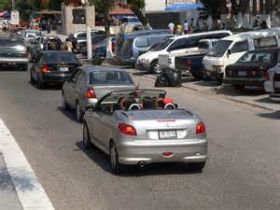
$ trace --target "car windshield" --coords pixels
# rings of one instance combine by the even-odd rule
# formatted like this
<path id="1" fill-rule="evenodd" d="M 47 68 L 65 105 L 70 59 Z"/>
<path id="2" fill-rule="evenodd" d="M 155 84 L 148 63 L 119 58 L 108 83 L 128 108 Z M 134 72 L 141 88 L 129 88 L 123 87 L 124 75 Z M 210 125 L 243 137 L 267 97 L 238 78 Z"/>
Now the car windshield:
<path id="1" fill-rule="evenodd" d="M 275 57 L 275 53 L 271 52 L 248 52 L 237 61 L 237 63 L 242 64 L 255 64 L 253 63 L 260 64 L 265 64 L 274 63 L 273 61 Z"/>
<path id="2" fill-rule="evenodd" d="M 75 55 L 71 53 L 54 53 L 50 52 L 45 54 L 46 63 L 51 64 L 59 64 L 63 63 L 68 64 L 79 64 L 79 61 Z"/>
<path id="3" fill-rule="evenodd" d="M 35 37 L 40 36 L 41 36 L 41 32 L 37 31 L 27 31 L 25 35 L 25 37 L 33 36 L 37 36 Z"/>
<path id="4" fill-rule="evenodd" d="M 217 42 L 217 43 L 212 50 L 209 51 L 208 56 L 219 57 L 223 57 L 225 53 L 228 49 L 232 43 L 232 41 L 226 40 L 221 40 Z"/>
<path id="5" fill-rule="evenodd" d="M 159 51 L 164 49 L 168 47 L 174 40 L 175 39 L 168 39 L 162 42 L 150 49 L 150 51 Z"/>
<path id="6" fill-rule="evenodd" d="M 132 85 L 134 84 L 132 79 L 128 73 L 126 72 L 113 70 L 111 71 L 106 71 L 102 70 L 104 71 L 95 71 L 91 72 L 89 76 L 90 84 L 101 85 L 111 85 L 115 84 Z"/>

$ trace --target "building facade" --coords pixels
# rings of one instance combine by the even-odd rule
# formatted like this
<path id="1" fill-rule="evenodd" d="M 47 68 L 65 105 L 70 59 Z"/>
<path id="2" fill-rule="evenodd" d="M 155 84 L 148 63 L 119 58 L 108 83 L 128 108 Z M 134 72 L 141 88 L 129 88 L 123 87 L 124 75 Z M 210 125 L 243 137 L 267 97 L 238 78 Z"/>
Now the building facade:
<path id="1" fill-rule="evenodd" d="M 147 0 L 145 1 L 146 5 L 145 10 L 147 12 L 164 11 L 166 7 L 174 4 L 187 3 L 195 3 L 199 1 L 195 0 Z"/>

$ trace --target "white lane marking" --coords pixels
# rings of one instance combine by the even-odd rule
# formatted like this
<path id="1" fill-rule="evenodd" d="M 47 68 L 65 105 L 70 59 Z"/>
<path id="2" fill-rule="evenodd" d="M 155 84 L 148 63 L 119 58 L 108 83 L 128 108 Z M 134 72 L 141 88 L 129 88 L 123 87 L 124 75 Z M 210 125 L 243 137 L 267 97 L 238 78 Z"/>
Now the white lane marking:
<path id="1" fill-rule="evenodd" d="M 24 154 L 21 150 L 16 141 L 7 127 L 4 122 L 0 118 L 0 151 L 4 158 L 8 172 L 15 187 L 18 196 L 22 206 L 24 210 L 42 210 L 54 210 L 54 208 L 41 184 L 39 182 L 34 172 L 26 158 Z"/>

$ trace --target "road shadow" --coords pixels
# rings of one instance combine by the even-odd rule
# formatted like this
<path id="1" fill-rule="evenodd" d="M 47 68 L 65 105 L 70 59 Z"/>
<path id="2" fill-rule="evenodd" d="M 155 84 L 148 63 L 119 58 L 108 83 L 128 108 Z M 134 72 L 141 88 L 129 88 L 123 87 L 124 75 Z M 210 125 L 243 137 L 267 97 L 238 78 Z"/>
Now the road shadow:
<path id="1" fill-rule="evenodd" d="M 34 182 L 32 178 L 30 178 L 29 174 L 24 170 L 12 169 L 15 175 L 16 173 L 17 175 L 18 176 L 13 176 L 13 180 L 17 183 L 17 187 L 18 187 L 23 191 L 29 191 L 33 190 L 35 186 L 34 186 L 33 182 Z M 5 167 L 1 167 L 0 170 L 0 191 L 9 191 L 14 190 L 14 186 L 9 174 L 6 168 Z"/>
<path id="2" fill-rule="evenodd" d="M 32 86 L 32 87 L 41 91 L 50 91 L 48 90 L 55 91 L 60 91 L 62 87 L 62 85 L 56 85 L 58 84 L 54 85 L 47 85 L 43 88 L 40 89 L 38 86 L 39 85 L 35 82 L 33 83 L 29 81 L 28 80 L 28 84 Z"/>
<path id="3" fill-rule="evenodd" d="M 280 107 L 280 103 L 276 101 L 270 100 L 272 99 L 268 96 L 260 99 L 254 100 L 257 102 L 269 104 L 278 104 Z"/>
<path id="4" fill-rule="evenodd" d="M 75 114 L 75 111 L 71 109 L 67 109 L 67 111 L 65 108 L 61 106 L 57 107 L 58 112 L 59 111 L 65 116 L 69 119 L 77 123 L 77 124 L 81 124 L 78 122 L 77 122 Z"/>
<path id="5" fill-rule="evenodd" d="M 191 169 L 186 163 L 159 163 L 157 164 L 152 164 L 146 165 L 142 168 L 138 166 L 126 166 L 122 174 L 118 175 L 119 176 L 125 177 L 146 176 L 164 175 L 179 174 L 198 174 L 202 172 Z M 110 166 L 108 154 L 107 156 L 104 152 L 93 146 L 91 149 L 85 149 L 83 145 L 82 141 L 75 143 L 79 150 L 83 151 L 87 156 L 97 164 L 105 171 L 109 173 L 112 173 Z"/>
<path id="6" fill-rule="evenodd" d="M 280 111 L 274 111 L 276 112 L 268 113 L 264 113 L 256 114 L 261 117 L 270 119 L 275 120 L 280 120 Z"/>

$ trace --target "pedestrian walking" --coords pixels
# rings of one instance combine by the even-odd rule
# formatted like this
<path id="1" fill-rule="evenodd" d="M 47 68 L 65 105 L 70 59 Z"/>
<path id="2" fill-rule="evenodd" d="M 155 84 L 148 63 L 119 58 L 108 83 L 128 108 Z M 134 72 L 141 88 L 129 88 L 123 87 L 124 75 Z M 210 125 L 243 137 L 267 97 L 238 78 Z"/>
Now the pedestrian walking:
<path id="1" fill-rule="evenodd" d="M 189 33 L 189 25 L 186 19 L 183 26 L 184 26 L 184 32 L 185 34 Z"/>
<path id="2" fill-rule="evenodd" d="M 172 22 L 171 21 L 168 25 L 168 28 L 170 32 L 174 34 L 175 32 L 175 24 Z"/>
<path id="3" fill-rule="evenodd" d="M 179 23 L 176 28 L 176 34 L 179 35 L 177 36 L 182 35 L 183 30 L 183 26 Z"/>

